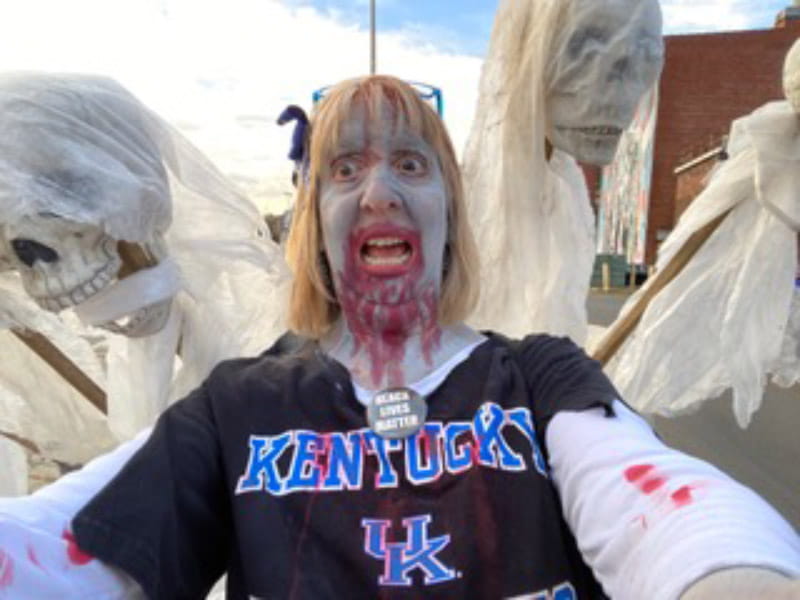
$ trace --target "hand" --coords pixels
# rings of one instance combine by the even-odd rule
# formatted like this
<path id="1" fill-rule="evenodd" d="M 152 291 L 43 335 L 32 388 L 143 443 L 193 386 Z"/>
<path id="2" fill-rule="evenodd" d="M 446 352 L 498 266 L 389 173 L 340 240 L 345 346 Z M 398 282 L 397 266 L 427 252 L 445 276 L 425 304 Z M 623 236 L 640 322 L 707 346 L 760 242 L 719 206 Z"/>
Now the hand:
<path id="1" fill-rule="evenodd" d="M 775 571 L 759 568 L 742 567 L 723 570 L 711 574 L 696 582 L 682 595 L 680 600 L 751 600 L 755 598 L 762 600 L 800 600 L 800 579 L 792 579 Z"/>

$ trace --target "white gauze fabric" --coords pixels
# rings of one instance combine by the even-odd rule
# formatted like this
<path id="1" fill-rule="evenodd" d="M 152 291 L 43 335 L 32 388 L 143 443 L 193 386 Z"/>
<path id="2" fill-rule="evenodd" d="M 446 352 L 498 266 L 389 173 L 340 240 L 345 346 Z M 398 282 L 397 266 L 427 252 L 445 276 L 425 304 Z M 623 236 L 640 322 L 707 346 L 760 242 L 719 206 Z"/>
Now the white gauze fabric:
<path id="1" fill-rule="evenodd" d="M 106 417 L 81 395 L 12 333 L 11 329 L 38 331 L 67 356 L 92 380 L 101 387 L 106 385 L 105 370 L 97 350 L 92 343 L 97 336 L 85 330 L 76 319 L 64 318 L 43 311 L 26 296 L 11 272 L 0 276 L 0 408 L 0 431 L 24 438 L 35 444 L 43 455 L 68 464 L 80 464 L 97 454 L 113 447 L 117 441 L 109 430 Z M 17 490 L 21 484 L 27 491 L 27 481 L 21 481 L 27 473 L 3 469 L 0 473 L 0 487 Z"/>
<path id="2" fill-rule="evenodd" d="M 108 447 L 108 440 L 126 438 L 150 423 L 169 402 L 198 384 L 221 359 L 258 352 L 282 333 L 288 271 L 280 251 L 270 239 L 258 211 L 195 147 L 115 81 L 97 76 L 19 73 L 0 76 L 0 272 L 0 280 L 7 288 L 22 293 L 19 274 L 26 270 L 14 241 L 26 236 L 46 235 L 51 223 L 65 224 L 77 235 L 96 235 L 110 253 L 120 239 L 150 247 L 162 262 L 171 262 L 177 268 L 176 287 L 164 321 L 155 333 L 136 339 L 91 328 L 87 330 L 43 310 L 28 310 L 24 326 L 37 331 L 69 330 L 77 345 L 89 330 L 101 347 L 100 383 L 108 393 L 109 417 L 98 416 L 106 432 L 83 437 L 77 423 L 87 424 L 86 401 L 78 396 L 76 404 L 53 399 L 72 395 L 53 392 L 69 386 L 55 375 L 37 394 L 48 398 L 48 408 L 32 411 L 34 391 L 17 383 L 42 362 L 30 353 L 15 356 L 20 362 L 0 378 L 0 414 L 6 416 L 10 405 L 25 406 L 26 414 L 35 414 L 42 424 L 16 417 L 16 433 L 36 442 L 50 457 L 72 463 L 83 461 Z M 161 279 L 140 277 L 143 287 L 132 289 L 131 309 L 138 309 L 165 295 Z M 0 313 L 6 308 L 11 294 L 1 294 Z M 61 415 L 48 422 L 41 410 Z M 72 294 L 72 300 L 85 301 L 84 294 Z M 19 326 L 7 318 L 4 327 Z M 4 357 L 13 346 L 1 346 Z"/>
<path id="3" fill-rule="evenodd" d="M 464 155 L 464 177 L 469 216 L 482 257 L 481 282 L 483 293 L 469 324 L 481 329 L 493 329 L 514 337 L 537 331 L 566 335 L 582 345 L 587 333 L 586 303 L 594 253 L 594 220 L 583 175 L 573 158 L 602 165 L 612 159 L 620 134 L 631 123 L 639 98 L 655 82 L 663 62 L 660 13 L 657 1 L 607 0 L 505 0 L 499 6 L 481 79 L 477 110 Z M 557 147 L 548 164 L 545 154 L 545 137 Z"/>
<path id="4" fill-rule="evenodd" d="M 787 387 L 800 380 L 800 331 L 798 327 L 800 301 L 794 284 L 798 263 L 798 232 L 790 227 L 789 214 L 797 215 L 800 202 L 800 120 L 787 101 L 769 103 L 733 123 L 729 144 L 730 158 L 718 166 L 705 190 L 693 201 L 659 251 L 656 269 L 663 269 L 693 233 L 730 208 L 731 212 L 676 278 L 651 301 L 639 324 L 605 370 L 620 391 L 641 412 L 671 416 L 693 410 L 702 402 L 732 388 L 734 413 L 740 426 L 745 428 L 762 401 L 763 389 L 772 373 L 774 381 Z M 620 319 L 650 287 L 647 283 L 623 306 Z"/>

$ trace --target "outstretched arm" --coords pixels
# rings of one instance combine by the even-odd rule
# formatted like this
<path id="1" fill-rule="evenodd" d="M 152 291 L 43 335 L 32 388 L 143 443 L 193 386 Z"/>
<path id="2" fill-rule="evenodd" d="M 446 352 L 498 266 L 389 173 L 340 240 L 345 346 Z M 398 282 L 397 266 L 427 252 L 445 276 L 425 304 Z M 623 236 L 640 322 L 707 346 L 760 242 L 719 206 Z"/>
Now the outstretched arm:
<path id="1" fill-rule="evenodd" d="M 142 446 L 150 432 L 149 428 L 111 452 L 92 461 L 80 470 L 71 473 L 31 495 L 17 498 L 0 498 L 0 598 L 5 591 L 13 598 L 94 598 L 115 599 L 143 597 L 138 585 L 125 575 L 80 551 L 76 545 L 69 524 L 77 512 L 101 489 L 112 479 L 132 455 Z"/>
<path id="2" fill-rule="evenodd" d="M 699 600 L 709 598 L 788 598 L 798 584 L 789 578 L 800 577 L 800 539 L 790 525 L 764 500 L 711 465 L 665 446 L 654 434 L 647 423 L 617 400 L 614 404 L 616 416 L 608 417 L 599 409 L 576 412 L 559 412 L 550 422 L 546 436 L 553 478 L 563 503 L 565 517 L 575 535 L 583 555 L 607 593 L 616 600 L 648 598 L 654 600 Z M 752 592 L 756 589 L 770 590 L 768 595 Z"/>

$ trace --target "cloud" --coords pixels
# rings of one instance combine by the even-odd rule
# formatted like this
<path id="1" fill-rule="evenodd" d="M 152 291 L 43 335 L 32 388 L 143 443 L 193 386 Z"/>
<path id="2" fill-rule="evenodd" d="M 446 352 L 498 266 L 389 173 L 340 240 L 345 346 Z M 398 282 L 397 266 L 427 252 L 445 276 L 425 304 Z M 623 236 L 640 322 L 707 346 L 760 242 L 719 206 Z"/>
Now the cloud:
<path id="1" fill-rule="evenodd" d="M 312 90 L 345 78 L 365 74 L 369 69 L 369 35 L 366 27 L 352 24 L 339 12 L 317 9 L 297 2 L 285 3 L 274 0 L 123 0 L 26 0 L 6 9 L 0 24 L 0 69 L 87 72 L 112 76 L 181 130 L 225 172 L 243 185 L 261 206 L 276 211 L 292 196 L 289 181 L 291 165 L 286 156 L 292 131 L 274 124 L 278 115 L 289 102 L 310 108 Z M 481 59 L 450 52 L 402 32 L 381 33 L 378 42 L 379 70 L 411 80 L 428 82 L 444 89 L 445 118 L 457 148 L 463 148 L 476 100 Z"/>
<path id="2" fill-rule="evenodd" d="M 773 26 L 776 15 L 789 4 L 789 0 L 761 0 L 757 2 L 752 0 L 661 0 L 666 34 L 682 33 L 724 31 L 763 28 L 768 28 Z"/>
<path id="3" fill-rule="evenodd" d="M 289 102 L 310 108 L 312 90 L 348 77 L 365 74 L 369 69 L 369 38 L 363 0 L 168 0 L 25 0 L 6 7 L 0 23 L 0 68 L 98 73 L 112 76 L 175 125 L 230 176 L 242 184 L 259 205 L 277 211 L 291 198 L 290 164 L 286 157 L 292 132 L 275 124 L 276 117 Z M 378 39 L 378 71 L 439 86 L 444 92 L 445 120 L 458 150 L 463 148 L 474 113 L 481 59 L 466 54 L 454 21 L 440 25 L 403 21 L 392 31 L 380 31 Z M 667 32 L 771 27 L 776 14 L 789 0 L 662 0 Z M 460 17 L 483 20 L 472 27 L 488 36 L 493 15 L 475 8 Z"/>

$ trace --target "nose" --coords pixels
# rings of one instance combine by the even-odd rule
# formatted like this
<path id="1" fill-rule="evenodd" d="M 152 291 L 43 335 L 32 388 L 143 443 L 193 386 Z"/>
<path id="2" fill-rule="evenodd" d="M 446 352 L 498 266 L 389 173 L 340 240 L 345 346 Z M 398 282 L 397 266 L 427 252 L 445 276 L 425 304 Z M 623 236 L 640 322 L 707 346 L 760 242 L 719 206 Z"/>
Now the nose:
<path id="1" fill-rule="evenodd" d="M 59 258 L 58 252 L 49 247 L 33 240 L 22 238 L 16 238 L 11 241 L 11 245 L 14 252 L 20 261 L 31 268 L 37 261 L 48 263 L 56 262 Z"/>
<path id="2" fill-rule="evenodd" d="M 379 169 L 375 169 L 369 176 L 361 201 L 361 205 L 362 209 L 372 213 L 383 214 L 392 212 L 400 207 L 402 201 L 397 192 L 391 185 L 389 174 L 385 170 Z"/>
<path id="3" fill-rule="evenodd" d="M 631 62 L 630 58 L 626 56 L 627 57 L 622 57 L 614 61 L 611 66 L 609 77 L 609 81 L 624 81 L 630 78 L 632 69 L 631 66 Z"/>

